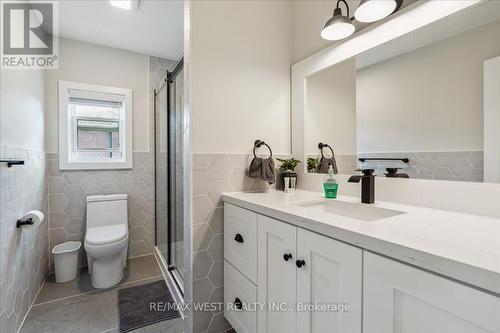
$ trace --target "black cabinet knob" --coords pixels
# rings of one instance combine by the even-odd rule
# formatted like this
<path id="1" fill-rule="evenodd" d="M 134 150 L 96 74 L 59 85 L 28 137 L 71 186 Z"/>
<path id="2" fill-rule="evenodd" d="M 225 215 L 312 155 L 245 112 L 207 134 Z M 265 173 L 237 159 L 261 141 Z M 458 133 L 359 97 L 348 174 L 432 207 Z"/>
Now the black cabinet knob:
<path id="1" fill-rule="evenodd" d="M 290 260 L 291 258 L 292 260 L 292 254 L 290 253 L 286 253 L 283 255 L 283 259 L 286 261 Z"/>
<path id="2" fill-rule="evenodd" d="M 237 233 L 235 236 L 234 240 L 237 242 L 242 243 L 244 242 L 243 238 L 241 234 Z"/>
<path id="3" fill-rule="evenodd" d="M 234 303 L 235 307 L 240 310 L 242 309 L 242 303 L 240 299 L 239 298 L 235 298 Z"/>
<path id="4" fill-rule="evenodd" d="M 303 260 L 296 260 L 296 265 L 299 269 L 300 268 L 303 266 L 305 266 L 305 261 Z"/>

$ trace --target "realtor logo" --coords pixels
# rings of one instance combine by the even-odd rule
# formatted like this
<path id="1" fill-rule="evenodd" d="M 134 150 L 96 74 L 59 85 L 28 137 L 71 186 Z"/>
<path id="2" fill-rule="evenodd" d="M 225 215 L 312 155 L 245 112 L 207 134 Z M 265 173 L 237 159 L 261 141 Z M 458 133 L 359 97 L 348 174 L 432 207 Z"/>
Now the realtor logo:
<path id="1" fill-rule="evenodd" d="M 1 64 L 3 68 L 30 69 L 57 69 L 57 49 L 58 43 L 56 35 L 57 21 L 57 3 L 52 1 L 2 1 L 2 44 L 2 55 Z"/>

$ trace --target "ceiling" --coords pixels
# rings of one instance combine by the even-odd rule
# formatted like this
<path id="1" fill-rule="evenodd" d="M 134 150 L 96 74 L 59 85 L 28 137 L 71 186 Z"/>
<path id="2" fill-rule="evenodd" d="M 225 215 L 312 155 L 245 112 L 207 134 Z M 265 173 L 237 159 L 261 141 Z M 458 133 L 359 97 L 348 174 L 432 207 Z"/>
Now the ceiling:
<path id="1" fill-rule="evenodd" d="M 59 36 L 75 40 L 127 50 L 147 55 L 155 56 L 178 61 L 183 56 L 183 1 L 163 0 L 140 0 L 138 11 L 125 10 L 112 6 L 108 0 L 94 0 L 80 1 L 64 0 L 59 3 Z"/>

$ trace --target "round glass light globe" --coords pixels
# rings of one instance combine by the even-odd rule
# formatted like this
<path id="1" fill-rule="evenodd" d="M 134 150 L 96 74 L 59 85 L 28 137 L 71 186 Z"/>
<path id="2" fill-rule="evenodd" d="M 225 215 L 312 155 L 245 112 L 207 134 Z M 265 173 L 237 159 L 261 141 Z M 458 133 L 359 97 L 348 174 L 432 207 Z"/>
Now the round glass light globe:
<path id="1" fill-rule="evenodd" d="M 353 34 L 355 30 L 354 24 L 348 23 L 338 22 L 340 23 L 334 23 L 324 28 L 321 32 L 321 36 L 323 39 L 330 40 L 338 40 L 343 39 Z"/>
<path id="2" fill-rule="evenodd" d="M 361 3 L 360 5 L 356 10 L 354 15 L 357 21 L 364 22 L 374 22 L 384 18 L 388 16 L 393 13 L 396 7 L 396 1 L 392 0 L 368 0 Z"/>

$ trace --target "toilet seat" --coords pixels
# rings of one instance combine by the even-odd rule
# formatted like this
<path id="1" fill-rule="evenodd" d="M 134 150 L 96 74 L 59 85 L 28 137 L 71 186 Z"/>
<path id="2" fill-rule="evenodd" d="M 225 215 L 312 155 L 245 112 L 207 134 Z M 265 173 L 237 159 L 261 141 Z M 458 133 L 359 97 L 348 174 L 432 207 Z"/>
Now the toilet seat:
<path id="1" fill-rule="evenodd" d="M 85 240 L 87 244 L 96 246 L 101 245 L 105 245 L 110 244 L 121 241 L 127 237 L 127 226 L 122 224 L 123 225 L 112 225 L 96 227 L 92 227 L 88 229 L 86 233 Z"/>

